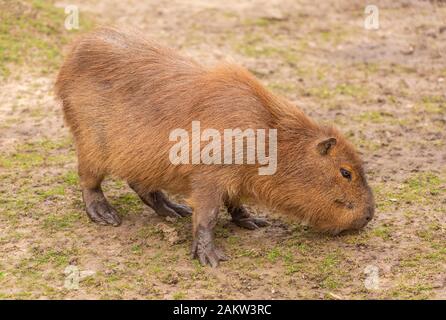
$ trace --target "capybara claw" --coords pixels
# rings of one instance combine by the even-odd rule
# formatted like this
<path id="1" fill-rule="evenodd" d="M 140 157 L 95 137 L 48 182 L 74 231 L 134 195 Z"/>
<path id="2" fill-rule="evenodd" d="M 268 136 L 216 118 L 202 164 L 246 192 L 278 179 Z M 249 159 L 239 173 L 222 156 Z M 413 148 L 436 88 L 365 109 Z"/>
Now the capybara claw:
<path id="1" fill-rule="evenodd" d="M 180 218 L 183 216 L 171 208 L 164 205 L 160 207 L 155 209 L 155 213 L 159 215 L 160 216 L 165 217 L 176 218 Z"/>
<path id="2" fill-rule="evenodd" d="M 217 248 L 212 248 L 214 249 L 211 249 L 200 251 L 196 253 L 196 257 L 199 261 L 202 266 L 207 265 L 207 264 L 214 268 L 218 267 L 220 261 L 226 261 L 229 259 L 221 250 Z"/>
<path id="3" fill-rule="evenodd" d="M 204 265 L 209 265 L 214 268 L 218 267 L 220 261 L 226 261 L 230 259 L 225 255 L 222 250 L 214 246 L 212 242 L 208 242 L 204 237 L 204 239 L 196 238 L 192 245 L 192 258 L 198 259 L 201 265 L 206 266 Z"/>
<path id="4" fill-rule="evenodd" d="M 192 214 L 192 210 L 188 207 L 184 205 L 177 204 L 170 202 L 165 201 L 164 203 L 163 203 L 159 206 L 155 208 L 155 212 L 159 215 L 164 217 L 179 218 L 185 217 L 190 215 Z"/>
<path id="5" fill-rule="evenodd" d="M 233 219 L 232 222 L 234 222 L 237 226 L 251 230 L 253 230 L 257 229 L 261 227 L 265 227 L 269 225 L 268 221 L 264 219 L 252 217 L 248 217 L 248 218 L 237 219 Z"/>
<path id="6" fill-rule="evenodd" d="M 188 206 L 179 204 L 171 203 L 169 204 L 170 208 L 176 212 L 176 213 L 182 217 L 184 217 L 192 215 L 192 210 Z"/>
<path id="7" fill-rule="evenodd" d="M 88 215 L 91 220 L 96 223 L 102 225 L 106 225 L 119 226 L 121 223 L 121 219 L 118 214 L 117 211 L 106 202 L 104 201 L 96 201 L 88 205 L 86 209 Z"/>
<path id="8" fill-rule="evenodd" d="M 179 218 L 191 215 L 192 211 L 189 207 L 179 204 L 172 202 L 166 197 L 164 193 L 160 191 L 146 192 L 135 184 L 129 183 L 130 187 L 135 191 L 144 203 L 150 207 L 159 215 L 164 217 Z"/>

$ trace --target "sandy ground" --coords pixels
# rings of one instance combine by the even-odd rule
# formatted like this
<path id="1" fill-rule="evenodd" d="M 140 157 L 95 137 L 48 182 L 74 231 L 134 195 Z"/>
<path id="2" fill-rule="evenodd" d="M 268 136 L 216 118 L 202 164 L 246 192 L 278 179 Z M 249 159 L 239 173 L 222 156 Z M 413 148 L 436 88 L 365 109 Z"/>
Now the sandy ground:
<path id="1" fill-rule="evenodd" d="M 380 29 L 367 31 L 364 27 L 364 3 L 360 1 L 269 1 L 206 1 L 202 0 L 146 1 L 69 1 L 78 5 L 81 13 L 93 16 L 98 24 L 139 28 L 161 42 L 173 47 L 205 64 L 224 59 L 246 66 L 272 90 L 289 98 L 318 121 L 337 124 L 357 146 L 366 162 L 367 174 L 377 199 L 376 218 L 360 233 L 334 237 L 317 234 L 298 225 L 271 216 L 271 227 L 253 231 L 243 230 L 231 224 L 227 215 L 222 215 L 217 230 L 217 242 L 232 258 L 217 269 L 201 266 L 189 256 L 191 220 L 165 221 L 142 204 L 123 182 L 110 179 L 105 182 L 106 194 L 125 219 L 120 228 L 100 227 L 90 222 L 84 213 L 77 182 L 75 153 L 59 107 L 52 93 L 55 70 L 46 75 L 35 75 L 32 64 L 19 69 L 0 84 L 0 298 L 97 298 L 162 299 L 229 298 L 292 299 L 301 298 L 332 299 L 403 298 L 446 299 L 446 10 L 445 4 L 426 1 L 374 1 L 380 11 Z M 80 275 L 79 288 L 64 285 Z M 267 212 L 252 207 L 260 216 Z"/>

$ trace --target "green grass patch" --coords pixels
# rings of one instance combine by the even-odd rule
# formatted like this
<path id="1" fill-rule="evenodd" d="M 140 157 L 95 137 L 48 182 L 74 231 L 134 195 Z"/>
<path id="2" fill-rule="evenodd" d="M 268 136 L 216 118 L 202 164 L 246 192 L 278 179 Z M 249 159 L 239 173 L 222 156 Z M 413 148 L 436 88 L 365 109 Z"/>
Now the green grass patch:
<path id="1" fill-rule="evenodd" d="M 383 225 L 385 226 L 380 226 L 373 229 L 371 232 L 372 235 L 378 237 L 382 238 L 384 240 L 389 240 L 391 237 L 391 230 L 389 226 L 387 226 Z"/>
<path id="2" fill-rule="evenodd" d="M 78 31 L 87 30 L 92 27 L 91 19 L 86 17 L 82 12 L 80 13 L 79 30 L 74 30 L 70 31 L 66 30 L 64 24 L 66 16 L 63 8 L 55 7 L 55 1 L 49 0 L 19 0 L 21 1 L 0 0 L 0 77 L 8 77 L 14 65 L 32 64 L 34 69 L 44 73 L 52 71 L 61 63 L 62 57 L 62 48 Z"/>
<path id="3" fill-rule="evenodd" d="M 391 295 L 393 298 L 404 299 L 423 300 L 431 298 L 432 287 L 431 285 L 423 284 L 419 283 L 411 285 L 406 283 L 400 283 L 397 287 L 392 290 Z"/>
<path id="4" fill-rule="evenodd" d="M 74 159 L 74 151 L 70 147 L 70 140 L 65 138 L 58 140 L 53 140 L 45 139 L 27 142 L 16 146 L 16 150 L 8 154 L 0 155 L 0 168 L 13 169 L 31 169 L 44 166 L 53 165 L 59 165 L 69 163 Z M 67 153 L 66 148 L 70 148 Z"/>
<path id="5" fill-rule="evenodd" d="M 423 173 L 418 173 L 406 179 L 402 184 L 397 187 L 393 186 L 393 187 L 383 185 L 375 186 L 374 190 L 376 191 L 378 208 L 382 209 L 386 209 L 394 205 L 398 205 L 416 203 L 427 205 L 430 204 L 437 203 L 440 195 L 445 193 L 446 178 L 443 176 L 433 172 L 421 172 Z M 445 207 L 440 204 L 440 207 Z"/>
<path id="6" fill-rule="evenodd" d="M 394 118 L 394 117 L 391 113 L 379 111 L 366 111 L 368 112 L 364 112 L 357 116 L 357 120 L 360 121 L 366 122 L 377 123 L 377 124 L 391 122 Z"/>
<path id="7" fill-rule="evenodd" d="M 260 17 L 262 18 L 251 18 L 245 19 L 242 23 L 243 25 L 248 26 L 267 27 L 277 23 L 278 21 L 276 20 L 264 18 Z"/>
<path id="8" fill-rule="evenodd" d="M 50 270 L 47 268 L 50 266 L 54 268 L 62 268 L 66 267 L 69 263 L 71 257 L 77 254 L 76 250 L 59 250 L 48 248 L 33 247 L 31 250 L 31 256 L 26 258 L 22 259 L 15 270 L 19 275 L 23 275 L 27 277 L 36 278 L 40 279 L 41 274 L 40 273 L 46 270 Z"/>
<path id="9" fill-rule="evenodd" d="M 280 258 L 282 254 L 279 248 L 274 248 L 270 250 L 267 255 L 267 259 L 272 263 L 274 263 Z"/>
<path id="10" fill-rule="evenodd" d="M 346 83 L 336 85 L 335 87 L 330 87 L 326 85 L 310 88 L 303 94 L 314 97 L 324 100 L 329 99 L 333 99 L 339 96 L 350 97 L 355 99 L 364 100 L 368 97 L 368 90 L 364 87 Z"/>
<path id="11" fill-rule="evenodd" d="M 340 269 L 339 271 L 340 259 L 338 253 L 329 253 L 320 263 L 318 266 L 318 271 L 321 277 L 320 285 L 324 288 L 332 290 L 337 288 L 340 286 L 341 276 Z"/>
<path id="12" fill-rule="evenodd" d="M 268 58 L 276 58 L 280 59 L 286 63 L 290 65 L 294 66 L 298 63 L 300 56 L 295 47 L 285 47 L 275 46 L 270 44 L 270 40 L 266 38 L 262 35 L 256 34 L 249 34 L 244 36 L 240 42 L 235 42 L 234 47 L 236 51 L 243 55 L 250 57 L 257 58 L 261 57 Z"/>
<path id="13" fill-rule="evenodd" d="M 283 94 L 291 93 L 296 92 L 297 88 L 295 84 L 290 82 L 289 83 L 281 82 L 274 82 L 270 84 L 267 87 L 273 91 L 276 91 Z"/>
<path id="14" fill-rule="evenodd" d="M 29 169 L 35 167 L 41 166 L 44 161 L 44 157 L 39 153 L 35 153 L 31 152 L 25 153 L 19 152 L 13 154 L 8 157 L 2 156 L 0 158 L 0 167 L 9 168 L 17 167 L 23 169 Z"/>
<path id="15" fill-rule="evenodd" d="M 63 214 L 53 213 L 49 213 L 45 218 L 43 222 L 43 227 L 48 230 L 53 231 L 67 230 L 71 228 L 75 222 L 79 221 L 80 219 L 80 214 L 78 213 L 69 213 Z"/>
<path id="16" fill-rule="evenodd" d="M 77 172 L 73 171 L 67 171 L 63 177 L 63 181 L 68 185 L 71 186 L 75 186 L 79 184 L 79 177 Z"/>
<path id="17" fill-rule="evenodd" d="M 175 300 L 182 300 L 186 299 L 187 296 L 186 293 L 182 292 L 183 291 L 179 291 L 177 292 L 172 295 L 172 299 Z"/>
<path id="18" fill-rule="evenodd" d="M 429 113 L 438 114 L 436 113 L 444 114 L 446 111 L 446 96 L 434 95 L 426 95 L 428 96 L 423 96 L 416 106 L 417 110 L 422 111 Z"/>
<path id="19" fill-rule="evenodd" d="M 137 212 L 141 211 L 143 207 L 143 203 L 135 193 L 126 193 L 120 195 L 116 198 L 111 200 L 112 205 L 119 211 L 124 213 Z"/>
<path id="20" fill-rule="evenodd" d="M 361 149 L 365 149 L 369 151 L 377 151 L 380 149 L 381 145 L 380 143 L 372 139 L 368 139 L 362 138 L 353 137 L 351 139 L 354 144 L 355 145 L 359 146 Z"/>
<path id="21" fill-rule="evenodd" d="M 427 202 L 432 202 L 433 198 L 439 195 L 445 191 L 444 183 L 446 183 L 445 179 L 443 179 L 438 175 L 432 172 L 424 172 L 416 175 L 406 180 L 404 183 L 403 191 L 401 195 L 402 199 L 408 202 L 416 201 Z"/>
<path id="22" fill-rule="evenodd" d="M 338 45 L 343 42 L 350 36 L 351 36 L 352 30 L 350 30 L 345 28 L 341 28 L 338 26 L 336 26 L 329 29 L 320 31 L 315 33 L 316 39 L 318 39 L 320 43 L 325 43 L 333 45 Z"/>
<path id="23" fill-rule="evenodd" d="M 64 196 L 65 194 L 65 187 L 61 185 L 57 186 L 54 186 L 48 189 L 40 190 L 36 191 L 36 193 L 40 196 L 42 200 L 59 196 Z"/>

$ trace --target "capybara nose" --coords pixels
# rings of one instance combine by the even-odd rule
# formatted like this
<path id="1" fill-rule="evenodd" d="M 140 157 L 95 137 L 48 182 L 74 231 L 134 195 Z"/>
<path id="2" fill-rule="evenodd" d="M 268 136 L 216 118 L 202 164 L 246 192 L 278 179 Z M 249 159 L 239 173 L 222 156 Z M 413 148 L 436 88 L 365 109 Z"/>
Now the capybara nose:
<path id="1" fill-rule="evenodd" d="M 363 214 L 363 216 L 355 222 L 353 227 L 351 228 L 359 230 L 363 228 L 372 220 L 374 213 L 374 207 L 372 206 L 368 206 L 370 207 L 365 208 Z"/>
<path id="2" fill-rule="evenodd" d="M 372 219 L 374 215 L 374 207 L 372 206 L 368 207 L 367 207 L 365 211 L 365 216 L 364 218 L 367 224 L 371 219 L 372 221 Z"/>

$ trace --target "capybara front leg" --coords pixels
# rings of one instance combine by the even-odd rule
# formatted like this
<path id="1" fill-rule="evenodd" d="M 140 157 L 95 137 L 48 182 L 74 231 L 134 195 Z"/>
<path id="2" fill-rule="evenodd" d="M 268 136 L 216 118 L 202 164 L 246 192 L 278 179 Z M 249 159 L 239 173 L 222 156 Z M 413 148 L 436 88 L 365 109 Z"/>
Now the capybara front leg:
<path id="1" fill-rule="evenodd" d="M 104 195 L 100 185 L 102 181 L 102 178 L 87 171 L 79 169 L 79 174 L 81 183 L 83 200 L 85 204 L 87 214 L 92 221 L 101 225 L 108 225 L 117 226 L 121 224 L 121 219 L 116 211 L 108 202 Z"/>
<path id="2" fill-rule="evenodd" d="M 220 202 L 214 202 L 209 199 L 205 199 L 199 202 L 195 199 L 192 201 L 197 204 L 194 208 L 193 215 L 193 232 L 192 255 L 193 258 L 197 258 L 202 265 L 208 264 L 213 267 L 217 267 L 220 261 L 228 260 L 228 257 L 218 248 L 214 245 L 214 234 L 213 230 L 217 222 L 218 215 L 220 204 Z"/>
<path id="3" fill-rule="evenodd" d="M 131 183 L 129 185 L 138 195 L 143 202 L 154 210 L 157 214 L 161 216 L 178 217 L 182 217 L 187 216 L 192 214 L 192 210 L 188 207 L 184 205 L 174 203 L 169 200 L 165 194 L 161 191 L 157 191 L 147 192 L 135 184 Z"/>
<path id="4" fill-rule="evenodd" d="M 104 195 L 100 187 L 96 189 L 83 189 L 82 192 L 84 202 L 86 206 L 86 210 L 87 214 L 92 221 L 101 225 L 106 225 L 119 226 L 121 223 L 121 219 L 118 214 L 116 210 L 109 204 Z"/>
<path id="5" fill-rule="evenodd" d="M 249 212 L 242 205 L 233 203 L 227 201 L 226 203 L 227 209 L 230 214 L 232 218 L 232 222 L 236 224 L 237 226 L 251 230 L 258 229 L 260 227 L 264 227 L 270 224 L 264 219 L 258 218 L 251 216 Z"/>

